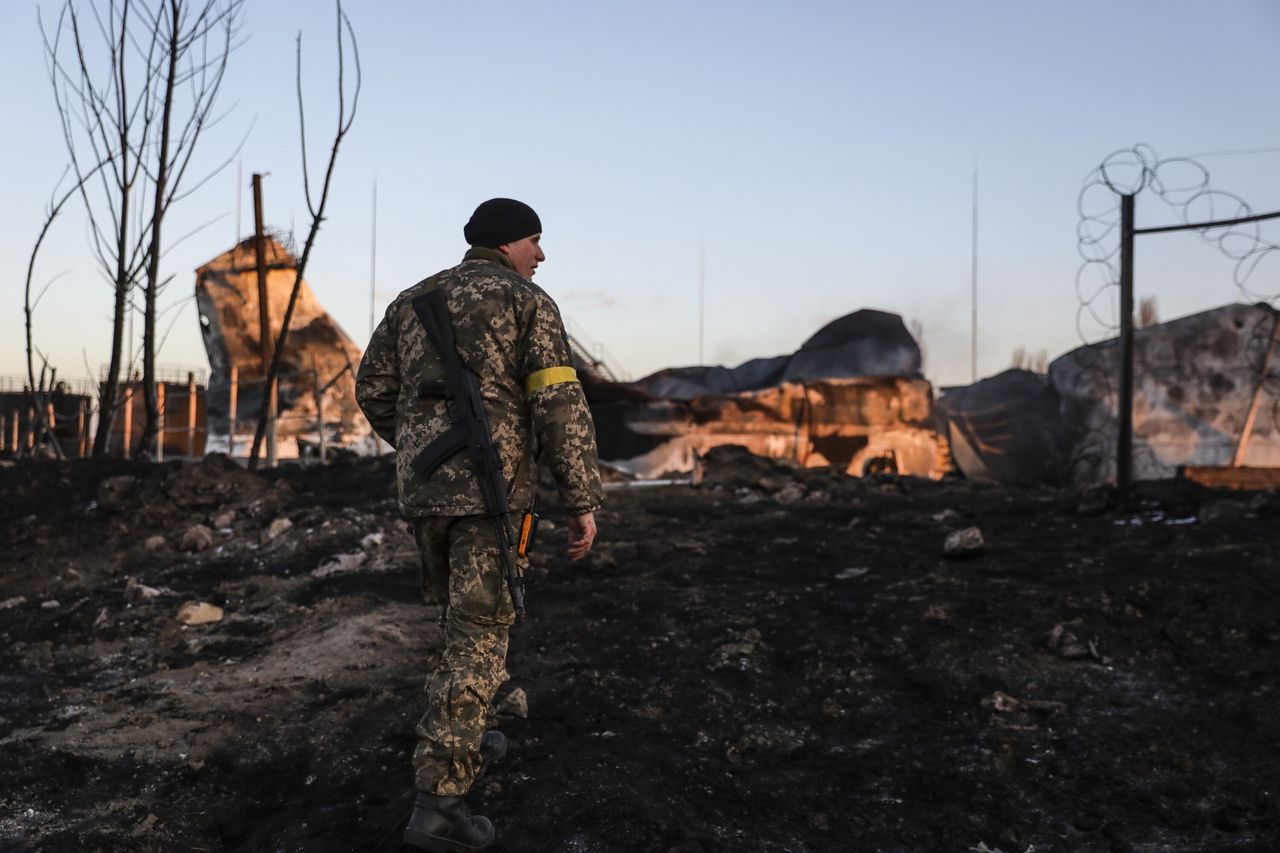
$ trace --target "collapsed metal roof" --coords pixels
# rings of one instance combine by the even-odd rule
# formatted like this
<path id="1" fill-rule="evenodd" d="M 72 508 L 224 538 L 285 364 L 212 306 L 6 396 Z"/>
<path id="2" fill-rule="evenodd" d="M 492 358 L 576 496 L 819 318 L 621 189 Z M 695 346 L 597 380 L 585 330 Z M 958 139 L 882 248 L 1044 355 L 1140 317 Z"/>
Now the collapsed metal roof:
<path id="1" fill-rule="evenodd" d="M 719 445 L 738 444 L 760 455 L 795 460 L 807 466 L 835 465 L 857 475 L 882 470 L 938 478 L 948 469 L 946 446 L 934 427 L 931 386 L 920 374 L 920 349 L 897 315 L 864 309 L 839 318 L 820 329 L 794 353 L 748 361 L 736 367 L 690 367 L 666 369 L 632 383 L 610 383 L 591 376 L 584 382 L 596 424 L 601 459 L 619 470 L 644 478 L 692 470 L 697 456 Z"/>

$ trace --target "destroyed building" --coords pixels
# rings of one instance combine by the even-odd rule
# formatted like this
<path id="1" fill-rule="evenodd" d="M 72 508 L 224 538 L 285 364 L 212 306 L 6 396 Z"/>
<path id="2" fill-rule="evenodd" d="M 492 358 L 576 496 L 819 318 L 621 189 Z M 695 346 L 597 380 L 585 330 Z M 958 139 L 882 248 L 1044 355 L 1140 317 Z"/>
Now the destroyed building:
<path id="1" fill-rule="evenodd" d="M 641 478 L 692 471 L 698 456 L 719 445 L 739 444 L 759 455 L 793 460 L 808 467 L 832 465 L 856 475 L 885 471 L 939 478 L 948 468 L 945 439 L 935 430 L 931 384 L 922 377 L 920 348 L 897 315 L 864 309 L 836 319 L 814 334 L 795 353 L 748 361 L 736 367 L 691 367 L 667 369 L 632 383 L 609 382 L 589 373 L 584 383 L 596 423 L 601 459 L 612 467 Z"/>
<path id="2" fill-rule="evenodd" d="M 267 365 L 263 358 L 255 239 L 250 238 L 197 269 L 195 291 L 204 343 L 210 364 L 207 403 L 208 450 L 244 455 L 252 436 L 264 390 Z M 279 456 L 295 456 L 323 441 L 371 453 L 376 446 L 369 426 L 355 402 L 354 375 L 363 352 L 320 305 L 306 282 L 302 282 L 291 320 L 277 390 Z M 266 302 L 269 328 L 277 335 L 285 313 L 297 271 L 297 260 L 275 239 L 264 240 Z"/>
<path id="3" fill-rule="evenodd" d="M 826 324 L 793 353 L 749 360 L 735 367 L 711 366 L 668 368 L 633 382 L 619 382 L 579 346 L 572 347 L 595 421 L 601 460 L 622 473 L 644 479 L 691 472 L 710 448 L 738 444 L 761 456 L 791 460 L 807 467 L 832 466 L 856 476 L 885 471 L 937 479 L 952 471 L 973 480 L 1018 485 L 1087 485 L 1114 480 L 1119 408 L 1119 343 L 1115 339 L 1076 348 L 1052 362 L 1046 375 L 1015 368 L 964 387 L 945 388 L 938 399 L 922 371 L 921 349 L 896 314 L 861 309 Z M 1251 466 L 1280 467 L 1280 370 L 1274 356 L 1278 312 L 1267 305 L 1229 305 L 1137 330 L 1134 337 L 1133 476 L 1138 479 L 1173 478 L 1185 466 Z M 265 371 L 260 342 L 258 282 L 252 238 L 197 269 L 196 295 L 209 363 L 208 450 L 245 454 L 262 398 Z M 354 375 L 362 352 L 325 311 L 303 281 L 293 317 L 278 390 L 280 453 L 282 457 L 297 455 L 323 440 L 365 453 L 377 452 L 377 442 L 354 399 Z M 287 306 L 297 262 L 278 241 L 265 241 L 267 311 L 272 329 L 277 329 Z"/>
<path id="4" fill-rule="evenodd" d="M 1134 331 L 1133 475 L 1136 480 L 1173 478 L 1185 466 L 1231 466 L 1240 447 L 1240 465 L 1255 467 L 1280 467 L 1280 371 L 1272 350 L 1278 315 L 1269 305 L 1231 304 Z M 969 479 L 1010 484 L 1094 484 L 1114 480 L 1118 429 L 1120 358 L 1119 341 L 1114 339 L 1073 349 L 1052 362 L 1045 376 L 1013 369 L 966 387 L 945 389 L 938 406 L 957 469 Z"/>
<path id="5" fill-rule="evenodd" d="M 589 374 L 585 383 L 596 421 L 602 461 L 639 478 L 691 471 L 699 455 L 718 445 L 739 444 L 762 456 L 790 459 L 810 467 L 830 464 L 855 475 L 887 471 L 936 478 L 951 470 L 969 479 L 1013 485 L 1090 485 L 1114 480 L 1119 408 L 1119 343 L 1114 339 L 1079 347 L 1051 362 L 1047 375 L 1014 368 L 968 386 L 947 388 L 935 402 L 932 387 L 921 375 L 920 349 L 896 315 L 863 309 L 829 323 L 792 354 L 750 360 L 736 367 L 669 368 L 632 383 L 611 382 Z M 1275 362 L 1276 310 L 1267 305 L 1229 305 L 1137 330 L 1134 337 L 1133 476 L 1137 479 L 1167 479 L 1189 466 L 1229 466 L 1280 467 L 1280 367 Z"/>

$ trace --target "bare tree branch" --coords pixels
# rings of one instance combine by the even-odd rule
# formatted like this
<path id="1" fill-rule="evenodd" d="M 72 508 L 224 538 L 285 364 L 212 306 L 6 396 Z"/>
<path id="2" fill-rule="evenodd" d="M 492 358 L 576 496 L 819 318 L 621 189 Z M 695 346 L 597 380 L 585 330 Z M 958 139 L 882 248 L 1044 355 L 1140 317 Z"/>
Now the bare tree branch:
<path id="1" fill-rule="evenodd" d="M 343 11 L 341 0 L 335 0 L 338 36 L 337 44 L 339 68 L 338 126 L 333 141 L 318 205 L 311 206 L 305 148 L 305 132 L 302 133 L 304 191 L 311 216 L 311 223 L 301 256 L 298 261 L 291 293 L 277 337 L 269 369 L 248 464 L 251 470 L 256 470 L 258 458 L 265 432 L 270 404 L 270 395 L 278 379 L 293 313 L 301 287 L 305 269 L 317 235 L 323 221 L 340 144 L 352 126 L 361 83 L 361 76 L 356 39 L 348 18 Z M 342 83 L 344 28 L 352 49 L 356 68 L 356 79 L 350 112 L 346 113 L 345 92 Z M 301 84 L 301 34 L 298 35 L 296 57 L 300 128 L 304 127 L 304 111 Z"/>
<path id="2" fill-rule="evenodd" d="M 94 454 L 105 452 L 114 412 L 126 315 L 131 317 L 134 286 L 142 291 L 144 395 L 147 416 L 140 440 L 148 447 L 158 428 L 159 409 L 155 391 L 156 299 L 163 286 L 159 265 L 166 246 L 162 225 L 173 205 L 194 190 L 184 187 L 199 139 L 217 117 L 214 108 L 236 39 L 243 0 L 63 0 L 55 28 L 48 29 L 40 18 L 50 81 L 64 139 L 87 217 L 92 253 L 114 290 L 111 364 L 102 384 Z M 229 158 L 208 176 L 215 174 L 234 158 Z"/>

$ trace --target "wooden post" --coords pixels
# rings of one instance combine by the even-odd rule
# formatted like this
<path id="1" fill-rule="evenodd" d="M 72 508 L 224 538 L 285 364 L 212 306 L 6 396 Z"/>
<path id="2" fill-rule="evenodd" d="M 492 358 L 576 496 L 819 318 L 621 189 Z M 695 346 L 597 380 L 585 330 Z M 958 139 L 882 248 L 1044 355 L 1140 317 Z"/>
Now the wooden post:
<path id="1" fill-rule="evenodd" d="M 1258 381 L 1254 389 L 1249 410 L 1234 453 L 1232 463 L 1233 467 L 1241 467 L 1252 432 L 1268 371 L 1278 343 L 1280 343 L 1280 312 L 1277 312 L 1269 343 L 1260 368 Z"/>
<path id="2" fill-rule="evenodd" d="M 325 424 L 324 401 L 323 389 L 318 364 L 318 359 L 313 351 L 312 359 L 318 438 L 319 436 L 319 450 L 321 463 L 327 460 L 327 442 Z"/>
<path id="3" fill-rule="evenodd" d="M 26 447 L 28 452 L 28 456 L 32 455 L 35 446 L 36 432 L 36 411 L 33 407 L 29 407 L 27 413 L 27 426 Z"/>
<path id="4" fill-rule="evenodd" d="M 80 457 L 84 457 L 86 455 L 86 445 L 87 435 L 86 430 L 87 422 L 86 401 L 82 400 L 78 404 L 77 423 L 77 452 Z"/>
<path id="5" fill-rule="evenodd" d="M 10 448 L 16 456 L 19 452 L 20 446 L 19 442 L 20 430 L 19 424 L 20 414 L 20 410 L 16 408 L 11 412 L 11 422 L 10 427 L 12 439 L 10 443 Z"/>
<path id="6" fill-rule="evenodd" d="M 268 394 L 268 419 L 266 431 L 268 467 L 275 467 L 277 459 L 276 438 L 276 426 L 277 407 L 275 382 L 265 383 L 269 373 L 272 351 L 272 341 L 266 278 L 265 239 L 263 225 L 262 175 L 255 173 L 252 178 L 254 198 L 256 271 L 259 300 L 260 355 L 262 375 L 265 384 L 264 393 Z"/>
<path id="7" fill-rule="evenodd" d="M 56 426 L 56 414 L 54 405 L 51 400 L 46 406 L 46 412 L 47 416 L 46 420 L 48 440 L 51 446 L 57 446 L 61 443 L 57 441 Z"/>
<path id="8" fill-rule="evenodd" d="M 127 383 L 124 391 L 123 412 L 123 434 L 122 455 L 127 460 L 130 456 L 132 424 L 133 392 L 133 384 Z"/>
<path id="9" fill-rule="evenodd" d="M 1132 419 L 1134 368 L 1133 361 L 1133 313 L 1134 299 L 1133 284 L 1134 232 L 1134 195 L 1128 194 L 1121 197 L 1121 234 L 1119 279 L 1120 289 L 1120 360 L 1119 419 L 1117 457 L 1117 484 L 1118 498 L 1122 504 L 1128 500 L 1132 482 Z"/>
<path id="10" fill-rule="evenodd" d="M 8 413 L 0 414 L 0 452 L 8 451 Z"/>
<path id="11" fill-rule="evenodd" d="M 190 459 L 195 457 L 196 420 L 197 414 L 197 402 L 195 377 L 193 372 L 189 372 L 187 379 L 187 455 Z"/>
<path id="12" fill-rule="evenodd" d="M 278 415 L 277 406 L 277 380 L 272 380 L 267 388 L 268 398 L 268 418 L 266 434 L 268 467 L 277 467 L 277 419 Z"/>
<path id="13" fill-rule="evenodd" d="M 238 368 L 234 366 L 230 367 L 229 385 L 229 411 L 228 420 L 229 426 L 228 455 L 234 458 L 237 421 L 238 383 Z"/>
<path id="14" fill-rule="evenodd" d="M 262 376 L 267 376 L 272 352 L 269 310 L 266 281 L 265 239 L 263 221 L 262 174 L 254 173 L 252 179 L 254 202 L 255 232 L 255 255 L 259 308 L 260 353 L 262 365 Z"/>
<path id="15" fill-rule="evenodd" d="M 159 418 L 159 425 L 156 438 L 155 458 L 157 462 L 162 462 L 164 458 L 165 424 L 165 386 L 163 381 L 156 381 L 156 388 L 157 406 Z"/>

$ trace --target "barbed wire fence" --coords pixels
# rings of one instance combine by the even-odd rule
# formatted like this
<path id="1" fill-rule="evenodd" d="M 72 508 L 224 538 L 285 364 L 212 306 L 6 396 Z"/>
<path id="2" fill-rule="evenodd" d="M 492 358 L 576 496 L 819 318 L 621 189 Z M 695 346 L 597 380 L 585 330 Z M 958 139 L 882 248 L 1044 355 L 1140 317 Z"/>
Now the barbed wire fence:
<path id="1" fill-rule="evenodd" d="M 1244 301 L 1269 304 L 1274 311 L 1262 313 L 1247 333 L 1244 359 L 1269 399 L 1265 411 L 1274 429 L 1280 428 L 1280 369 L 1269 357 L 1276 321 L 1274 310 L 1280 300 L 1280 276 L 1259 272 L 1280 264 L 1280 244 L 1267 238 L 1264 221 L 1270 214 L 1258 214 L 1242 196 L 1214 186 L 1209 169 L 1192 157 L 1160 158 L 1152 146 L 1142 143 L 1112 153 L 1084 178 L 1077 200 L 1077 250 L 1082 260 L 1074 280 L 1079 305 L 1076 318 L 1077 331 L 1084 347 L 1077 351 L 1077 384 L 1116 400 L 1120 397 L 1119 378 L 1105 351 L 1121 329 L 1120 294 L 1121 213 L 1123 197 L 1142 195 L 1160 200 L 1178 223 L 1167 230 L 1194 230 L 1202 242 L 1212 246 L 1232 262 L 1232 282 Z M 1116 427 L 1116 415 L 1095 406 L 1081 421 L 1086 432 L 1069 462 L 1071 475 L 1104 465 Z M 1147 363 L 1143 369 L 1159 372 L 1161 365 Z M 1147 446 L 1141 452 L 1151 456 L 1154 450 Z"/>

